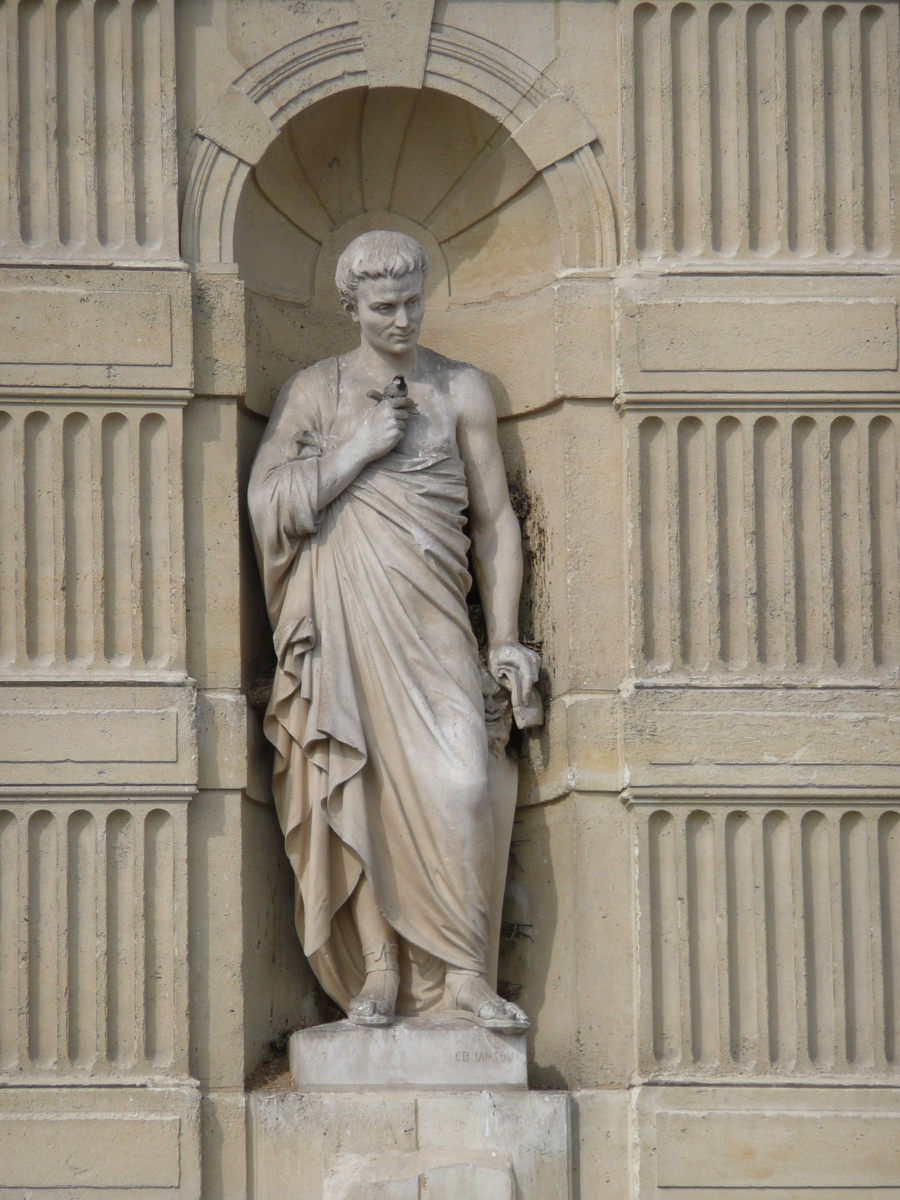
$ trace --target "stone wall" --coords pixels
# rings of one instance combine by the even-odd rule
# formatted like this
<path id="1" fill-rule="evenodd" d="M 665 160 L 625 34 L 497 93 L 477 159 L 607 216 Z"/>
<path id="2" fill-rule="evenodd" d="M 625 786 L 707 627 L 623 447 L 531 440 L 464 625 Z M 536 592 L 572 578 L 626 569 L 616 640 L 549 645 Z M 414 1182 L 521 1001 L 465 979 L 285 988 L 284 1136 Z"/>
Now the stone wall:
<path id="1" fill-rule="evenodd" d="M 292 928 L 291 879 L 270 799 L 260 718 L 245 699 L 272 659 L 245 509 L 246 475 L 277 388 L 294 369 L 351 344 L 330 281 L 338 253 L 356 232 L 385 225 L 415 234 L 432 256 L 425 342 L 490 374 L 509 476 L 527 500 L 525 628 L 544 649 L 548 724 L 524 744 L 500 974 L 529 1014 L 532 1085 L 569 1090 L 574 1194 L 588 1200 L 806 1195 L 853 1200 L 900 1191 L 898 1059 L 900 545 L 897 446 L 900 141 L 900 12 L 896 4 L 472 0 L 5 0 L 0 14 L 0 342 L 0 1194 L 232 1198 L 278 1194 L 248 1120 L 245 1084 L 278 1033 L 321 1010 Z"/>

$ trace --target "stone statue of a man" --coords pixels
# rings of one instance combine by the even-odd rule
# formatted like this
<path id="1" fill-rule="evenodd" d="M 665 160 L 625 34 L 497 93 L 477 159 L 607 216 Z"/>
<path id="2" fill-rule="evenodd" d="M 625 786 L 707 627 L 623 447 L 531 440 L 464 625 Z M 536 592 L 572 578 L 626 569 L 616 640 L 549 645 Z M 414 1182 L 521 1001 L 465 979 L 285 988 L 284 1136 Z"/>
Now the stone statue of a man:
<path id="1" fill-rule="evenodd" d="M 250 509 L 279 663 L 264 728 L 276 749 L 273 789 L 296 881 L 296 925 L 306 952 L 323 987 L 358 1025 L 390 1025 L 395 1015 L 447 1011 L 503 1033 L 528 1028 L 523 1010 L 499 997 L 488 980 L 490 910 L 496 858 L 509 850 L 497 842 L 488 794 L 488 747 L 477 645 L 468 620 L 466 509 L 489 642 L 488 668 L 527 704 L 540 660 L 518 642 L 517 617 L 522 571 L 520 532 L 508 495 L 491 392 L 479 371 L 418 346 L 428 260 L 422 246 L 406 235 L 377 231 L 355 238 L 338 261 L 336 280 L 344 308 L 361 332 L 360 348 L 298 373 L 281 390 L 255 462 L 250 483 Z"/>

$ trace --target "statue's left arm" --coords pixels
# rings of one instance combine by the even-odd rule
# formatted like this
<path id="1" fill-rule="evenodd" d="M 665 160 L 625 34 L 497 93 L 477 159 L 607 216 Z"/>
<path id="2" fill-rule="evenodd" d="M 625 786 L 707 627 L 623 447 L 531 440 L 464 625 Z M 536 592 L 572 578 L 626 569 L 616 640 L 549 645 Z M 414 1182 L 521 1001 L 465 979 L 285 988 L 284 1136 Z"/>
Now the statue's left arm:
<path id="1" fill-rule="evenodd" d="M 457 382 L 462 402 L 457 427 L 457 441 L 466 473 L 474 568 L 483 607 L 489 644 L 489 667 L 496 678 L 513 670 L 518 675 L 523 695 L 528 695 L 536 681 L 540 663 L 537 654 L 519 644 L 518 612 L 523 570 L 520 527 L 510 503 L 504 466 L 498 440 L 494 402 L 485 378 L 476 370 L 468 367 Z"/>

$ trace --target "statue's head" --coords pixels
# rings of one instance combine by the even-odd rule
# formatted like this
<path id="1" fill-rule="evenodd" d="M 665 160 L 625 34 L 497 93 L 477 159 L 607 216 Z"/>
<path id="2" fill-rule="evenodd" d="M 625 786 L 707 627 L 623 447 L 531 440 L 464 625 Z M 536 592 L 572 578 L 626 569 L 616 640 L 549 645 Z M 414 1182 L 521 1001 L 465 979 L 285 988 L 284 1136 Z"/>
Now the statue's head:
<path id="1" fill-rule="evenodd" d="M 335 277 L 343 308 L 359 326 L 362 338 L 381 352 L 400 355 L 408 352 L 417 342 L 424 311 L 424 284 L 429 264 L 424 248 L 409 235 L 380 230 L 361 234 L 349 244 L 339 258 Z"/>

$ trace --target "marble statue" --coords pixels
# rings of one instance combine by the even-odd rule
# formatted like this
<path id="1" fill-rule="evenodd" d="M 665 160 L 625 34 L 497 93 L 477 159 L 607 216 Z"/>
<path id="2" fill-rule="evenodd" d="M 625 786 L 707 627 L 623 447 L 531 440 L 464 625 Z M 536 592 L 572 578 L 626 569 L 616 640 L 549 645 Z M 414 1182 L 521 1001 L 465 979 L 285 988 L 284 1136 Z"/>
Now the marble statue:
<path id="1" fill-rule="evenodd" d="M 338 261 L 336 280 L 345 313 L 360 329 L 360 348 L 302 370 L 282 387 L 256 458 L 250 484 L 250 510 L 277 654 L 277 671 L 264 727 L 276 750 L 273 787 L 288 854 L 296 875 L 296 925 L 306 953 L 323 987 L 358 1026 L 389 1026 L 397 1014 L 451 1012 L 492 1030 L 518 1032 L 529 1026 L 523 1010 L 496 994 L 488 970 L 497 904 L 496 865 L 508 855 L 509 827 L 496 831 L 488 794 L 488 740 L 479 653 L 467 612 L 469 538 L 488 631 L 488 672 L 511 692 L 514 714 L 521 725 L 539 721 L 538 656 L 518 641 L 517 619 L 522 573 L 520 530 L 509 500 L 491 392 L 481 372 L 418 345 L 428 261 L 422 246 L 406 235 L 376 230 L 354 239 Z"/>

